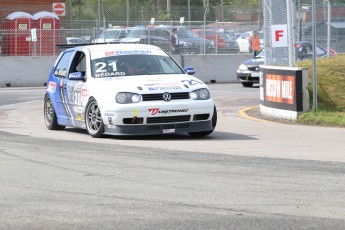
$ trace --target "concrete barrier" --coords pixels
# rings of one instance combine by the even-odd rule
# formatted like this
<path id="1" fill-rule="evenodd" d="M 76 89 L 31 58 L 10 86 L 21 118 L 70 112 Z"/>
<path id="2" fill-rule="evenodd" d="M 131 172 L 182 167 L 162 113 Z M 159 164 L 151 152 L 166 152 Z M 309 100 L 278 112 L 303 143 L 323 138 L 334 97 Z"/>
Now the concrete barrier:
<path id="1" fill-rule="evenodd" d="M 27 87 L 44 86 L 53 65 L 57 57 L 55 56 L 43 56 L 39 57 L 0 57 L 0 87 Z M 195 76 L 207 83 L 233 83 L 237 82 L 236 70 L 243 61 L 253 57 L 249 54 L 222 54 L 216 55 L 173 55 L 172 57 L 183 67 L 193 67 L 197 70 Z"/>

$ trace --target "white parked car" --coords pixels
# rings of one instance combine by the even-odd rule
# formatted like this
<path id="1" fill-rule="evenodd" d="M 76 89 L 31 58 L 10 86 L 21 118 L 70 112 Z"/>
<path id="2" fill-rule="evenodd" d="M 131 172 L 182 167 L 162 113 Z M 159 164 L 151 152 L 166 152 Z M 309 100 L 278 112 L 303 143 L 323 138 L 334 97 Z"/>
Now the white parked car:
<path id="1" fill-rule="evenodd" d="M 128 32 L 126 29 L 120 28 L 114 28 L 110 29 L 107 29 L 102 31 L 96 39 L 91 42 L 94 43 L 108 43 L 113 42 L 111 43 L 120 42 L 121 39 L 126 37 Z"/>
<path id="2" fill-rule="evenodd" d="M 253 33 L 253 31 L 248 31 L 243 33 L 242 32 L 241 36 L 236 39 L 237 42 L 239 46 L 240 52 L 249 52 L 249 38 Z M 259 36 L 259 40 L 261 48 L 263 48 L 263 33 L 262 31 L 258 31 Z"/>
<path id="3" fill-rule="evenodd" d="M 44 118 L 47 128 L 51 130 L 62 129 L 68 126 L 86 129 L 92 137 L 99 137 L 104 134 L 119 135 L 137 135 L 179 133 L 187 133 L 193 136 L 203 136 L 211 134 L 215 129 L 217 121 L 217 111 L 208 86 L 199 79 L 190 75 L 194 73 L 194 68 L 183 69 L 166 53 L 156 46 L 141 44 L 96 44 L 70 48 L 61 53 L 54 65 L 48 79 L 44 103 Z"/>
<path id="4" fill-rule="evenodd" d="M 83 44 L 87 44 L 87 42 L 85 40 L 78 37 L 66 37 L 66 42 L 68 45 Z"/>

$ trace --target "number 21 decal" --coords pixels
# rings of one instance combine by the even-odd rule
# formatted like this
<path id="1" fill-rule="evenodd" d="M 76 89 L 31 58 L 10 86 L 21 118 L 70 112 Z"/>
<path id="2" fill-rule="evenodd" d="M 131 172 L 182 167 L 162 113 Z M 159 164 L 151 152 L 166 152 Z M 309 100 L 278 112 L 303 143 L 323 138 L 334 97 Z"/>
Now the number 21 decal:
<path id="1" fill-rule="evenodd" d="M 108 71 L 106 67 L 108 66 L 112 67 L 112 71 L 114 72 L 117 71 L 117 65 L 115 60 L 114 62 L 112 62 L 107 65 L 107 63 L 103 62 L 99 62 L 95 64 L 96 69 L 96 73 L 107 72 L 108 72 Z"/>

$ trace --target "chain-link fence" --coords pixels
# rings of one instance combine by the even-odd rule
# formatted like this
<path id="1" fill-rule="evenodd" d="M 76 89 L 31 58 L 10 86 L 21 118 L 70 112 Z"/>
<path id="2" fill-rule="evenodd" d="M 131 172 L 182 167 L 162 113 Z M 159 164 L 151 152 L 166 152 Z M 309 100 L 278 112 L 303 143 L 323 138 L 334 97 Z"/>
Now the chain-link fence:
<path id="1" fill-rule="evenodd" d="M 264 18 L 263 22 L 265 55 L 265 63 L 271 65 L 295 66 L 295 61 L 304 57 L 308 57 L 312 56 L 313 26 L 315 31 L 316 51 L 316 57 L 332 56 L 336 54 L 345 52 L 345 5 L 339 5 L 331 6 L 328 1 L 320 0 L 315 0 L 315 9 L 312 8 L 312 0 L 263 0 L 262 5 Z M 283 47 L 275 47 L 272 38 L 272 28 L 277 25 L 286 25 L 288 39 L 287 40 L 287 45 Z M 313 10 L 315 12 L 314 21 L 312 19 Z M 304 44 L 303 49 L 301 44 Z"/>
<path id="2" fill-rule="evenodd" d="M 110 5 L 86 4 L 73 5 L 69 0 L 65 6 L 65 16 L 60 16 L 55 18 L 48 14 L 42 14 L 42 12 L 52 12 L 51 5 L 37 4 L 0 7 L 0 55 L 5 56 L 27 56 L 56 55 L 60 52 L 55 45 L 80 42 L 91 43 L 112 34 L 104 35 L 109 29 L 118 28 L 129 30 L 133 27 L 137 28 L 140 26 L 146 28 L 150 28 L 161 25 L 170 26 L 183 26 L 189 29 L 201 30 L 205 31 L 205 28 L 224 31 L 228 34 L 216 34 L 216 36 L 210 35 L 203 32 L 192 35 L 204 39 L 211 40 L 214 46 L 211 53 L 221 53 L 228 50 L 223 48 L 230 44 L 234 45 L 233 41 L 228 41 L 223 36 L 228 36 L 233 40 L 241 33 L 247 30 L 257 29 L 261 27 L 260 12 L 257 7 L 242 9 L 238 7 L 234 6 L 221 7 L 217 6 L 205 8 L 201 6 L 171 6 L 168 12 L 165 4 L 157 5 L 147 5 L 133 6 L 109 4 Z M 141 39 L 141 42 L 154 44 L 154 37 L 150 38 L 150 31 L 146 31 L 146 39 Z M 206 53 L 202 46 L 193 41 L 193 45 L 201 48 L 192 53 Z M 155 19 L 154 24 L 150 24 L 153 17 Z M 230 54 L 235 51 L 229 49 Z M 40 14 L 41 18 L 36 14 Z M 34 27 L 36 29 L 33 34 Z"/>
<path id="3" fill-rule="evenodd" d="M 293 40 L 311 40 L 311 15 L 309 11 L 304 14 L 299 13 L 301 0 L 290 1 L 290 5 L 284 0 L 262 0 L 262 5 L 243 8 L 234 5 L 212 6 L 205 8 L 201 6 L 178 6 L 172 5 L 167 11 L 167 6 L 160 1 L 162 5 L 151 5 L 143 3 L 142 5 L 90 4 L 83 4 L 84 0 L 79 4 L 72 4 L 72 1 L 66 1 L 64 16 L 54 17 L 41 12 L 52 12 L 51 5 L 38 4 L 22 5 L 9 5 L 0 7 L 0 56 L 26 56 L 57 55 L 60 51 L 55 45 L 68 43 L 73 44 L 82 42 L 91 43 L 103 39 L 112 34 L 109 30 L 118 28 L 125 29 L 129 32 L 133 27 L 145 27 L 145 35 L 139 37 L 141 42 L 154 44 L 155 38 L 147 28 L 160 25 L 171 26 L 182 26 L 194 32 L 193 36 L 208 39 L 213 43 L 214 48 L 210 51 L 206 51 L 206 42 L 192 44 L 200 48 L 193 53 L 234 53 L 233 49 L 223 47 L 235 46 L 234 41 L 242 32 L 257 30 L 263 30 L 265 35 L 265 47 L 269 56 L 269 63 L 285 64 L 289 54 L 289 49 L 270 49 L 271 42 L 269 38 L 270 29 L 269 25 L 278 23 L 286 24 L 289 18 L 294 33 L 291 39 L 293 45 Z M 345 52 L 345 37 L 344 33 L 345 27 L 341 25 L 345 23 L 345 6 L 332 6 L 332 15 L 331 47 L 340 52 Z M 328 11 L 319 2 L 318 7 L 318 43 L 326 47 L 325 43 L 327 40 L 325 34 L 321 29 L 323 27 L 327 28 L 325 17 Z M 158 38 L 166 41 L 166 36 Z M 269 15 L 272 13 L 268 19 L 262 15 Z M 224 33 L 218 34 L 213 31 L 220 31 Z M 21 12 L 27 15 L 14 14 Z M 152 23 L 151 18 L 155 18 L 153 25 Z M 263 22 L 262 17 L 269 21 Z"/>

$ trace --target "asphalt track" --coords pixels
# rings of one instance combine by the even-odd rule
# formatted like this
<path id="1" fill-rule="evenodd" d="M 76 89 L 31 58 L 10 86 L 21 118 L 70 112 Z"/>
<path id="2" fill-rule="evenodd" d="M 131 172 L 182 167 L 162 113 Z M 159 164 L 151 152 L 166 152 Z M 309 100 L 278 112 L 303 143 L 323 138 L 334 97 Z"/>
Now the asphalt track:
<path id="1" fill-rule="evenodd" d="M 153 137 L 115 137 L 109 136 L 99 139 L 94 139 L 88 136 L 85 131 L 68 128 L 63 132 L 51 131 L 46 129 L 43 119 L 43 100 L 44 90 L 40 89 L 42 99 L 18 104 L 3 106 L 0 118 L 4 123 L 0 126 L 1 130 L 18 134 L 64 140 L 79 139 L 86 142 L 120 144 L 121 145 L 141 147 L 155 147 L 169 150 L 192 151 L 250 156 L 297 159 L 345 162 L 344 145 L 345 129 L 333 127 L 318 127 L 299 125 L 268 121 L 259 117 L 254 117 L 245 112 L 246 109 L 258 106 L 258 88 L 246 89 L 237 84 L 216 84 L 210 86 L 218 111 L 218 122 L 216 130 L 212 135 L 201 140 L 192 138 L 187 135 L 172 135 Z"/>
<path id="2" fill-rule="evenodd" d="M 216 84 L 210 85 L 218 110 L 218 124 L 215 132 L 207 138 L 193 138 L 186 135 L 176 135 L 133 137 L 119 137 L 107 136 L 97 139 L 92 138 L 83 130 L 68 128 L 62 131 L 49 131 L 43 124 L 43 101 L 44 89 L 0 89 L 0 229 L 273 229 L 345 229 L 345 162 L 344 146 L 345 128 L 316 127 L 267 121 L 251 115 L 244 110 L 258 106 L 258 88 L 246 89 L 237 84 Z"/>

